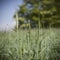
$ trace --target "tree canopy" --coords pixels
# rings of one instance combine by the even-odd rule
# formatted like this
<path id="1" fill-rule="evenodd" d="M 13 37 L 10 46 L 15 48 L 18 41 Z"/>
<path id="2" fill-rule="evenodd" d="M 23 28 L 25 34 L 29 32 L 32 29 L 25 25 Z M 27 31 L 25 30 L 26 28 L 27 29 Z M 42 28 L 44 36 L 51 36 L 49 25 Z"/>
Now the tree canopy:
<path id="1" fill-rule="evenodd" d="M 60 1 L 59 0 L 23 0 L 25 2 L 21 6 L 18 7 L 21 9 L 18 11 L 18 15 L 20 19 L 19 20 L 20 22 L 23 21 L 23 24 L 25 20 L 28 23 L 28 20 L 30 20 L 30 25 L 31 25 L 31 27 L 36 27 L 36 24 L 38 26 L 38 22 L 40 22 L 41 27 L 43 27 L 44 24 L 44 27 L 47 27 L 47 26 L 49 27 L 49 26 L 53 26 L 54 25 L 54 26 L 56 25 L 57 26 L 57 25 L 60 26 Z M 23 20 L 22 18 L 24 18 Z M 15 16 L 15 15 L 14 15 Z M 59 24 L 58 24 L 59 23 Z M 55 25 L 54 24 L 55 24 Z"/>

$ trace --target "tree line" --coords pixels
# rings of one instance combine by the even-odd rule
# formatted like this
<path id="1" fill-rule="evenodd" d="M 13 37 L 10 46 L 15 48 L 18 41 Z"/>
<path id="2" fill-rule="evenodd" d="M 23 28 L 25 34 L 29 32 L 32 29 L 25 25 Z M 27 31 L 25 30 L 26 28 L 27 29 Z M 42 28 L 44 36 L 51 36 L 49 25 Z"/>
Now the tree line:
<path id="1" fill-rule="evenodd" d="M 21 27 L 28 27 L 29 25 L 33 28 L 40 26 L 41 27 L 47 27 L 45 28 L 50 27 L 60 27 L 60 0 L 23 0 L 23 4 L 19 6 L 19 11 L 17 12 L 18 14 L 18 19 L 19 17 L 18 22 L 18 26 Z M 16 16 L 17 15 L 14 15 L 14 19 Z"/>

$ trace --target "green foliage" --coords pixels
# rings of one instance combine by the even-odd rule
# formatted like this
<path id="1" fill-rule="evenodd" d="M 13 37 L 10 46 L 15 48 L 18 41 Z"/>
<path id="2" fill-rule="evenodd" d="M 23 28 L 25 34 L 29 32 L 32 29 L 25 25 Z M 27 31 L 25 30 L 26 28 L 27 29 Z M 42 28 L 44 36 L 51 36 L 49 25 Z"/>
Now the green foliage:
<path id="1" fill-rule="evenodd" d="M 37 59 L 42 60 L 60 60 L 60 29 L 55 29 L 51 28 L 53 29 L 43 29 L 45 30 L 41 29 L 40 28 L 39 35 L 38 34 L 37 30 L 38 31 L 37 29 L 29 30 L 31 31 L 26 30 L 22 30 L 18 31 L 18 33 L 14 31 L 10 32 L 0 32 L 0 60 L 39 60 Z"/>
<path id="2" fill-rule="evenodd" d="M 30 21 L 32 27 L 33 24 L 31 23 L 33 19 L 35 24 L 36 23 L 37 24 L 38 20 L 40 22 L 41 26 L 44 24 L 45 27 L 47 25 L 49 27 L 49 26 L 53 26 L 54 24 L 56 25 L 56 24 L 58 24 L 57 21 L 59 21 L 59 24 L 60 24 L 60 17 L 59 16 L 60 16 L 60 1 L 57 0 L 23 0 L 25 2 L 19 7 L 21 9 L 18 11 L 18 14 L 20 14 L 20 17 L 22 17 L 25 18 L 25 20 L 30 20 L 31 22 Z M 22 21 L 22 19 L 18 19 Z M 55 16 L 54 18 L 53 16 Z M 28 23 L 28 22 L 27 23 Z M 49 23 L 48 23 L 49 22 Z M 49 24 L 49 25 L 48 25 Z"/>

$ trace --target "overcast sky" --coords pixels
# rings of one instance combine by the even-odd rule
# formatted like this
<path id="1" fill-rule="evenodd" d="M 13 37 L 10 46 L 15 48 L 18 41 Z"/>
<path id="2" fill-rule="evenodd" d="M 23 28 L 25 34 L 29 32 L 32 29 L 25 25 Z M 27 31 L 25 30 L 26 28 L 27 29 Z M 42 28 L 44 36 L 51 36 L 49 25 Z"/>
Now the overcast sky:
<path id="1" fill-rule="evenodd" d="M 14 27 L 15 26 L 15 22 L 13 18 L 13 16 L 15 12 L 18 8 L 18 5 L 21 5 L 23 2 L 23 0 L 0 0 L 0 30 L 10 29 Z"/>

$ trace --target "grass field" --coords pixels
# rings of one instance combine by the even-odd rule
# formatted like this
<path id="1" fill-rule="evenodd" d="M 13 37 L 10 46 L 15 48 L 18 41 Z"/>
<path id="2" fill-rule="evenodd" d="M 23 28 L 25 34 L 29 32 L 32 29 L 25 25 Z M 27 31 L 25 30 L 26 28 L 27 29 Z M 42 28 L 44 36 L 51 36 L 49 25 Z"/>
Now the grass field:
<path id="1" fill-rule="evenodd" d="M 60 29 L 50 28 L 52 29 L 41 29 L 40 28 L 39 33 L 37 29 L 34 29 L 30 30 L 30 33 L 29 30 L 19 30 L 18 32 L 14 31 L 8 32 L 0 32 L 0 60 L 60 60 Z"/>

